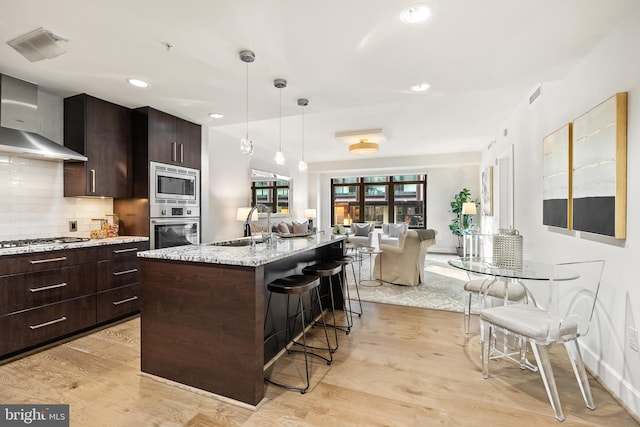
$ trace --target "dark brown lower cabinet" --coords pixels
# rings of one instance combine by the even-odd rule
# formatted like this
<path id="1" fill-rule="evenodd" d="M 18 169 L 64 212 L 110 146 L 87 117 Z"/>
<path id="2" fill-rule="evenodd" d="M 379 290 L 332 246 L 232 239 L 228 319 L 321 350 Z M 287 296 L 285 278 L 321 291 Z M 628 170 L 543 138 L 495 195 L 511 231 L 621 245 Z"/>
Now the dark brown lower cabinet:
<path id="1" fill-rule="evenodd" d="M 4 358 L 94 327 L 138 312 L 140 282 L 138 251 L 148 249 L 148 242 L 136 242 L 14 255 L 0 256 L 0 358 Z"/>
<path id="2" fill-rule="evenodd" d="M 97 298 L 97 322 L 102 323 L 137 312 L 140 308 L 139 291 L 139 283 L 133 285 L 121 287 L 107 291 L 98 293 Z"/>
<path id="3" fill-rule="evenodd" d="M 0 340 L 0 354 L 5 355 L 25 349 L 57 339 L 81 330 L 95 326 L 96 322 L 96 299 L 95 294 L 54 304 L 44 306 L 6 316 L 0 317 L 0 330 L 2 334 L 2 340 Z"/>

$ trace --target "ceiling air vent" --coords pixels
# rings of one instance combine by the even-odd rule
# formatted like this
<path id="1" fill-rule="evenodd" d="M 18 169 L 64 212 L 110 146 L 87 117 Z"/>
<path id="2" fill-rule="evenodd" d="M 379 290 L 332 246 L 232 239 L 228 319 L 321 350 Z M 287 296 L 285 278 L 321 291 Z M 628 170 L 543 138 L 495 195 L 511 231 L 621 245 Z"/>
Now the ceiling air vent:
<path id="1" fill-rule="evenodd" d="M 540 85 L 530 94 L 529 99 L 529 103 L 530 105 L 534 103 L 537 98 L 541 95 L 541 85 Z"/>
<path id="2" fill-rule="evenodd" d="M 57 42 L 66 42 L 67 40 L 43 28 L 39 28 L 9 41 L 6 43 L 13 48 L 31 62 L 35 62 L 45 59 L 51 59 L 67 52 Z"/>

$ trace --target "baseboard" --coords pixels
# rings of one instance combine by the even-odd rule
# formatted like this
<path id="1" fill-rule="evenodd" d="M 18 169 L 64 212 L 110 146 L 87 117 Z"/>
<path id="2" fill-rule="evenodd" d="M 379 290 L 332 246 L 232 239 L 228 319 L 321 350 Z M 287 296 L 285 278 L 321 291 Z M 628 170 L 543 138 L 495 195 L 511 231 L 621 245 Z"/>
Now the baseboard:
<path id="1" fill-rule="evenodd" d="M 587 368 L 591 373 L 614 397 L 630 414 L 636 421 L 640 423 L 640 390 L 638 390 L 607 363 L 602 361 L 592 350 L 581 345 L 581 349 L 584 361 Z"/>

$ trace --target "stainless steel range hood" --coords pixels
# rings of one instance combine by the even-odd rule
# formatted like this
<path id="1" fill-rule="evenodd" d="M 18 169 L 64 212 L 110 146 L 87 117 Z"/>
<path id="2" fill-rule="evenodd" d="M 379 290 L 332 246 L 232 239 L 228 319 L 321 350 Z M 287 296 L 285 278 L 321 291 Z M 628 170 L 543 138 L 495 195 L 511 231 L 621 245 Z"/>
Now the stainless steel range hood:
<path id="1" fill-rule="evenodd" d="M 38 158 L 44 160 L 65 160 L 88 161 L 86 157 L 66 147 L 37 134 L 37 86 L 31 83 L 25 82 L 6 75 L 0 75 L 0 152 L 13 153 L 22 157 Z"/>

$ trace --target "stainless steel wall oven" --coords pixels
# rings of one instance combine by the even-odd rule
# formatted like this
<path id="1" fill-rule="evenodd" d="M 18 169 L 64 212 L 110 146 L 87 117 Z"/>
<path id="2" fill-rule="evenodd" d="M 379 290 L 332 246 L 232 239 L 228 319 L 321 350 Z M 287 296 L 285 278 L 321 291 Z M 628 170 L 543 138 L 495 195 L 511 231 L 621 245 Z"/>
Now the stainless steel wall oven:
<path id="1" fill-rule="evenodd" d="M 192 169 L 154 162 L 150 162 L 149 204 L 150 214 L 150 249 L 156 249 L 184 245 L 200 243 L 200 170 Z"/>

